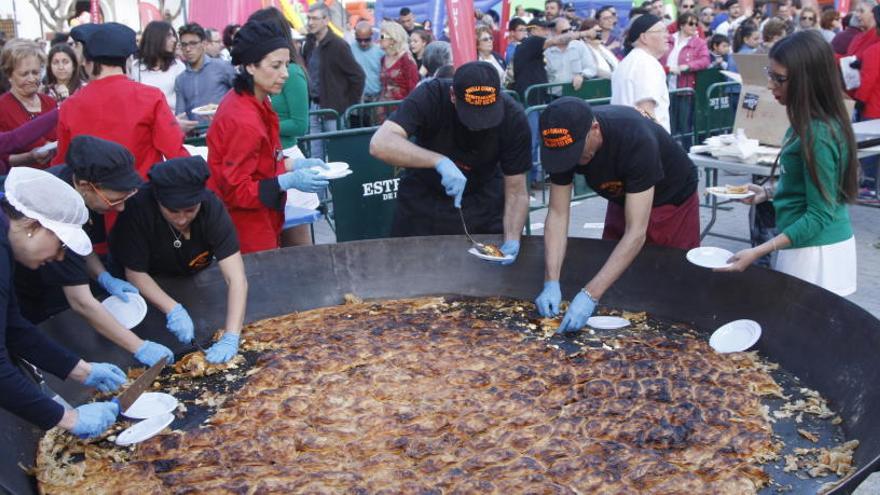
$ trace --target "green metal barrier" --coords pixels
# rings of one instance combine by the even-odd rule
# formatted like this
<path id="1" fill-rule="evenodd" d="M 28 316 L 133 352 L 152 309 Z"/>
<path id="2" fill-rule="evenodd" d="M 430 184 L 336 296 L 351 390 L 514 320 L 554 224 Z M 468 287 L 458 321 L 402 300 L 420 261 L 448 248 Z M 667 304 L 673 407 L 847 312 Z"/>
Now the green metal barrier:
<path id="1" fill-rule="evenodd" d="M 521 103 L 521 99 L 519 93 L 514 90 L 508 90 L 510 89 L 506 90 L 502 91 L 507 94 L 513 98 L 517 102 Z"/>
<path id="2" fill-rule="evenodd" d="M 338 131 L 304 136 L 301 141 L 323 139 L 327 161 L 343 161 L 349 164 L 353 173 L 343 178 L 330 181 L 331 200 L 324 202 L 328 210 L 328 222 L 331 218 L 338 242 L 389 237 L 396 204 L 397 190 L 399 183 L 399 169 L 372 157 L 369 152 L 369 143 L 377 128 L 371 127 Z"/>
<path id="3" fill-rule="evenodd" d="M 538 84 L 530 86 L 525 90 L 523 101 L 532 106 L 545 103 L 547 91 L 550 90 L 557 94 L 554 96 L 573 96 L 587 100 L 603 98 L 610 98 L 611 94 L 611 83 L 609 79 L 593 79 L 584 81 L 579 91 L 574 89 L 571 83 L 550 83 Z"/>
<path id="4" fill-rule="evenodd" d="M 357 104 L 353 105 L 347 109 L 342 116 L 342 129 L 370 127 L 378 123 L 379 109 L 384 110 L 384 116 L 388 115 L 402 103 L 402 100 L 394 100 L 392 101 L 381 101 Z M 357 125 L 352 125 L 352 117 L 355 116 L 359 117 Z M 368 112 L 367 118 L 364 120 L 364 112 Z"/>
<path id="5" fill-rule="evenodd" d="M 694 143 L 695 135 L 694 112 L 695 106 L 695 90 L 691 88 L 679 88 L 669 92 L 670 106 L 670 119 L 671 135 L 675 139 L 687 150 Z"/>
<path id="6" fill-rule="evenodd" d="M 186 136 L 184 143 L 188 145 L 195 146 L 206 146 L 206 135 L 208 128 L 210 124 L 200 124 L 194 128 L 191 132 L 192 135 Z"/>
<path id="7" fill-rule="evenodd" d="M 727 77 L 720 73 L 720 69 L 707 69 L 695 72 L 695 84 L 694 88 L 696 101 L 694 107 L 694 134 L 696 142 L 701 142 L 711 135 L 709 130 L 706 126 L 710 110 L 709 103 L 708 90 L 712 85 L 729 81 Z"/>
<path id="8" fill-rule="evenodd" d="M 718 134 L 728 133 L 732 131 L 736 115 L 736 107 L 738 103 L 738 97 L 741 90 L 741 84 L 736 82 L 723 82 L 711 84 L 706 91 L 706 105 L 704 108 L 704 122 L 703 129 L 706 137 Z"/>

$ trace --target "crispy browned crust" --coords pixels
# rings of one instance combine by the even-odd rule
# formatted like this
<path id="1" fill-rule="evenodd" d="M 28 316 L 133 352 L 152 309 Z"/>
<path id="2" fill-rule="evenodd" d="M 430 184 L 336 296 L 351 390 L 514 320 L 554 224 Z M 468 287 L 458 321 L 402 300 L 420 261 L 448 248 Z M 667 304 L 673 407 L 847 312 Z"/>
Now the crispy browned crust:
<path id="1" fill-rule="evenodd" d="M 699 339 L 623 338 L 616 349 L 590 348 L 574 358 L 505 326 L 504 321 L 469 317 L 436 297 L 375 303 L 354 303 L 260 321 L 245 328 L 243 348 L 266 349 L 244 385 L 225 402 L 206 427 L 158 436 L 117 457 L 61 433 L 50 433 L 40 445 L 37 472 L 43 493 L 421 493 L 560 493 L 657 494 L 676 493 L 755 494 L 769 479 L 757 461 L 775 457 L 780 447 L 771 440 L 771 428 L 760 404 L 760 394 L 779 394 L 779 387 L 751 354 L 718 355 Z M 60 454 L 73 448 L 84 450 L 89 460 L 80 476 L 52 477 Z"/>

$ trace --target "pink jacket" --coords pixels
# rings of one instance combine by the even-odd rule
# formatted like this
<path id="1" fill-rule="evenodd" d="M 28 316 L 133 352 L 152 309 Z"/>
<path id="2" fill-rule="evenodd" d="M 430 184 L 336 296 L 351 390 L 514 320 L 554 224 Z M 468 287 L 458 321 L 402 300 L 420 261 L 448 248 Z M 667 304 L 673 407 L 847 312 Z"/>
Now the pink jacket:
<path id="1" fill-rule="evenodd" d="M 688 65 L 688 71 L 679 75 L 677 79 L 677 87 L 682 88 L 687 87 L 694 88 L 696 79 L 695 72 L 710 67 L 711 59 L 706 41 L 697 35 L 690 37 L 687 43 L 679 52 L 677 64 L 679 66 Z M 669 56 L 669 51 L 659 60 L 664 68 L 668 69 L 667 57 Z M 676 34 L 670 36 L 670 46 L 673 46 Z"/>

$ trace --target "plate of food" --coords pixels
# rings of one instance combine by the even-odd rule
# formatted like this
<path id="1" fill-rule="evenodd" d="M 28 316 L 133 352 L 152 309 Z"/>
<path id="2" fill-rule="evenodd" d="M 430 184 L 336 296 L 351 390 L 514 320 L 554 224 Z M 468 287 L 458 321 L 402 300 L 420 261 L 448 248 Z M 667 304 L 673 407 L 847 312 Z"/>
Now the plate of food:
<path id="1" fill-rule="evenodd" d="M 709 341 L 710 345 L 716 352 L 721 353 L 741 352 L 745 351 L 755 344 L 759 339 L 761 335 L 761 326 L 756 321 L 745 319 L 730 322 L 718 328 L 711 336 Z"/>
<path id="2" fill-rule="evenodd" d="M 744 184 L 745 185 L 731 185 L 708 187 L 707 192 L 722 199 L 742 199 L 754 196 L 755 195 L 754 191 L 749 190 L 748 185 Z"/>
<path id="3" fill-rule="evenodd" d="M 319 172 L 320 177 L 330 180 L 341 178 L 352 174 L 353 172 L 350 168 L 349 164 L 345 162 L 330 162 L 326 163 L 328 168 L 324 169 L 320 168 L 316 168 Z"/>
<path id="4" fill-rule="evenodd" d="M 734 254 L 729 251 L 721 248 L 705 246 L 692 249 L 686 253 L 687 260 L 696 265 L 701 267 L 713 269 L 718 268 L 724 268 L 731 265 L 727 262 Z"/>
<path id="5" fill-rule="evenodd" d="M 475 245 L 468 250 L 468 253 L 473 255 L 481 259 L 489 261 L 507 261 L 515 258 L 511 255 L 505 255 L 496 244 L 483 243 L 479 245 Z"/>
<path id="6" fill-rule="evenodd" d="M 217 110 L 219 105 L 215 104 L 209 104 L 194 108 L 192 111 L 193 114 L 201 116 L 211 116 L 215 114 Z"/>

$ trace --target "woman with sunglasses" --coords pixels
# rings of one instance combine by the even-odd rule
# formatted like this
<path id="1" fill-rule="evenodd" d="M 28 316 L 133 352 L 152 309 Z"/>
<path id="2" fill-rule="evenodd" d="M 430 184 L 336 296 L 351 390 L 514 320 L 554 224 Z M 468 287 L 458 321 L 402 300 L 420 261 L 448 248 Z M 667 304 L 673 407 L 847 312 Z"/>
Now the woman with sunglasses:
<path id="1" fill-rule="evenodd" d="M 491 28 L 487 26 L 479 26 L 476 30 L 477 60 L 492 65 L 499 74 L 500 81 L 504 81 L 505 78 L 506 64 L 499 54 L 494 51 L 494 41 Z"/>
<path id="2" fill-rule="evenodd" d="M 22 316 L 12 290 L 14 263 L 33 269 L 56 263 L 72 254 L 86 256 L 92 251 L 89 239 L 81 227 L 89 218 L 81 198 L 67 184 L 46 172 L 27 167 L 19 167 L 11 171 L 5 183 L 5 195 L 0 201 L 0 302 L 4 310 L 0 325 L 0 407 L 30 423 L 45 430 L 58 426 L 82 437 L 96 437 L 114 423 L 119 412 L 119 405 L 112 402 L 96 402 L 69 409 L 42 393 L 40 389 L 11 358 L 21 358 L 63 380 L 70 379 L 105 392 L 115 391 L 126 379 L 126 375 L 118 366 L 108 363 L 88 363 L 53 341 Z"/>
<path id="3" fill-rule="evenodd" d="M 800 13 L 799 20 L 799 30 L 814 30 L 818 28 L 818 22 L 817 24 L 818 16 L 816 10 L 808 6 L 804 6 Z"/>
<path id="4" fill-rule="evenodd" d="M 856 290 L 856 248 L 847 204 L 855 201 L 858 191 L 858 164 L 855 139 L 843 98 L 843 91 L 836 62 L 830 46 L 816 30 L 794 33 L 773 46 L 769 54 L 768 87 L 778 102 L 785 106 L 791 126 L 786 133 L 778 160 L 771 171 L 770 176 L 779 171 L 778 180 L 762 185 L 748 184 L 755 196 L 743 201 L 752 205 L 772 200 L 776 216 L 778 235 L 758 246 L 740 251 L 729 260 L 731 266 L 717 271 L 742 271 L 758 259 L 778 250 L 775 269 L 807 281 L 843 296 L 851 294 Z"/>
<path id="5" fill-rule="evenodd" d="M 695 72 L 705 69 L 710 65 L 711 61 L 707 44 L 705 40 L 699 36 L 697 16 L 690 12 L 680 14 L 676 23 L 678 30 L 671 38 L 671 50 L 661 58 L 661 63 L 667 68 L 669 85 L 670 89 L 695 87 Z"/>
<path id="6" fill-rule="evenodd" d="M 420 78 L 417 66 L 410 52 L 407 33 L 401 25 L 393 21 L 383 21 L 381 25 L 380 38 L 380 46 L 385 54 L 381 60 L 380 71 L 381 91 L 379 101 L 393 101 L 402 100 L 407 97 L 418 84 Z M 377 111 L 377 120 L 380 124 L 386 117 L 385 109 L 380 107 Z"/>

